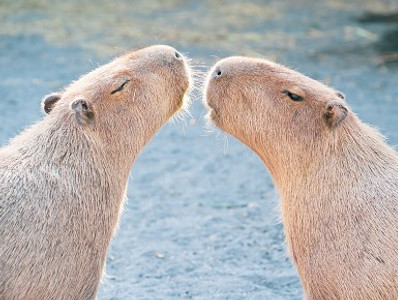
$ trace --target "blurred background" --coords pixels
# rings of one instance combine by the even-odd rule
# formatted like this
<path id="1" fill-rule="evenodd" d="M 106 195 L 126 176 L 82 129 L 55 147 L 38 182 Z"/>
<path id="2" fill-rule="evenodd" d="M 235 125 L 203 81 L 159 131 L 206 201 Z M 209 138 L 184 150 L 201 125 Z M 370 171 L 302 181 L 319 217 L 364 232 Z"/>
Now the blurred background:
<path id="1" fill-rule="evenodd" d="M 362 119 L 380 129 L 391 145 L 398 145 L 398 6 L 397 0 L 255 1 L 210 1 L 166 0 L 144 1 L 91 1 L 0 0 L 0 143 L 4 144 L 25 127 L 43 117 L 39 106 L 43 95 L 60 89 L 86 72 L 128 50 L 155 44 L 170 44 L 191 58 L 193 67 L 201 74 L 220 58 L 235 55 L 262 57 L 278 61 L 344 92 L 348 102 Z M 253 153 L 233 138 L 206 126 L 200 93 L 195 91 L 190 116 L 183 122 L 172 122 L 164 126 L 142 153 L 133 167 L 129 183 L 128 202 L 123 215 L 120 228 L 110 247 L 107 264 L 107 275 L 101 286 L 98 299 L 301 299 L 302 295 L 299 279 L 286 254 L 283 227 L 279 220 L 278 197 L 266 169 Z"/>

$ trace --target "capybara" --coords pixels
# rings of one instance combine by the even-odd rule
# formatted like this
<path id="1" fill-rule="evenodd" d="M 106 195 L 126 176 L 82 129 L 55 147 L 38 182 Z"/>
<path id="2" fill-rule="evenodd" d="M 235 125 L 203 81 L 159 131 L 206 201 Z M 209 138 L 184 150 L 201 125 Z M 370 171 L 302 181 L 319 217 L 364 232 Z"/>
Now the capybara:
<path id="1" fill-rule="evenodd" d="M 219 61 L 210 72 L 206 85 L 205 98 L 210 110 L 209 116 L 219 128 L 237 138 L 258 154 L 270 172 L 281 198 L 281 211 L 289 251 L 296 267 L 307 299 L 312 300 L 329 299 L 398 299 L 398 155 L 377 131 L 364 123 L 355 115 L 345 101 L 343 94 L 319 82 L 281 65 L 261 59 L 238 57 L 231 57 Z"/>
<path id="2" fill-rule="evenodd" d="M 48 114 L 41 120 L 11 140 L 9 144 L 0 149 L 0 300 L 95 299 L 104 267 L 108 246 L 117 226 L 120 213 L 125 198 L 129 172 L 136 157 L 159 128 L 183 105 L 184 97 L 190 82 L 190 71 L 183 56 L 171 47 L 158 45 L 127 53 L 85 75 L 60 92 L 46 97 L 43 102 L 43 108 Z"/>

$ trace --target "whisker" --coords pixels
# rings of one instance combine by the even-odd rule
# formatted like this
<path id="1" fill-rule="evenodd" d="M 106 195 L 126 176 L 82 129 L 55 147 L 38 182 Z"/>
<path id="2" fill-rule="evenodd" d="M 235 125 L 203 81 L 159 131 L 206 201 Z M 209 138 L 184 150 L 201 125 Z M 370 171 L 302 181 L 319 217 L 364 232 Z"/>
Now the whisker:
<path id="1" fill-rule="evenodd" d="M 224 133 L 224 155 L 226 155 L 228 150 L 229 144 L 228 136 Z"/>

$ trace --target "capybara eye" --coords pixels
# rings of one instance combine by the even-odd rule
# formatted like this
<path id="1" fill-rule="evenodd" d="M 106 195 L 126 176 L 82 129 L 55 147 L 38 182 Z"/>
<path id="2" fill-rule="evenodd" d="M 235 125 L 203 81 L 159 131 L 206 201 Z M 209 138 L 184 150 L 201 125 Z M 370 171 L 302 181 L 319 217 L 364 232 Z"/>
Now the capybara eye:
<path id="1" fill-rule="evenodd" d="M 111 92 L 111 94 L 113 94 L 122 90 L 123 90 L 126 85 L 130 80 L 128 78 L 123 84 L 116 89 Z"/>
<path id="2" fill-rule="evenodd" d="M 283 93 L 288 96 L 291 100 L 296 101 L 303 101 L 304 99 L 304 98 L 287 90 L 284 90 Z"/>
<path id="3" fill-rule="evenodd" d="M 181 57 L 180 53 L 176 51 L 175 53 L 175 57 L 179 59 L 180 57 L 181 59 Z"/>

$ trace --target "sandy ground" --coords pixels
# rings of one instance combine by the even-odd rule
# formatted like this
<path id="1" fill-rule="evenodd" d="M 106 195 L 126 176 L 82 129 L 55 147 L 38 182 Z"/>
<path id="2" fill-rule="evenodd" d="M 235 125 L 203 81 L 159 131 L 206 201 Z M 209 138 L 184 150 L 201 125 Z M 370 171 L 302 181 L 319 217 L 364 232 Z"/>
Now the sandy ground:
<path id="1" fill-rule="evenodd" d="M 388 138 L 389 144 L 398 145 L 398 101 L 396 96 L 398 84 L 398 3 L 394 1 L 319 1 L 315 4 L 305 0 L 293 2 L 261 1 L 164 1 L 123 1 L 111 4 L 98 0 L 95 5 L 73 1 L 65 3 L 54 1 L 0 1 L 0 144 L 4 143 L 31 123 L 41 118 L 40 102 L 43 95 L 61 88 L 82 74 L 128 49 L 159 43 L 171 44 L 194 59 L 192 63 L 196 70 L 204 72 L 219 58 L 234 54 L 266 57 L 283 63 L 333 86 L 346 94 L 348 102 L 363 120 L 379 128 Z M 128 202 L 121 220 L 121 226 L 110 247 L 107 265 L 107 275 L 100 288 L 98 299 L 301 299 L 302 293 L 299 280 L 285 250 L 283 226 L 279 221 L 278 196 L 266 169 L 253 153 L 233 138 L 206 126 L 205 111 L 199 100 L 192 103 L 191 114 L 184 122 L 170 122 L 157 134 L 134 164 L 129 183 Z M 192 98 L 199 99 L 201 93 L 196 92 Z"/>

